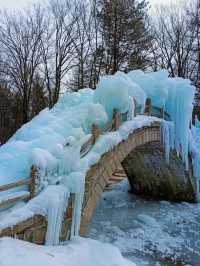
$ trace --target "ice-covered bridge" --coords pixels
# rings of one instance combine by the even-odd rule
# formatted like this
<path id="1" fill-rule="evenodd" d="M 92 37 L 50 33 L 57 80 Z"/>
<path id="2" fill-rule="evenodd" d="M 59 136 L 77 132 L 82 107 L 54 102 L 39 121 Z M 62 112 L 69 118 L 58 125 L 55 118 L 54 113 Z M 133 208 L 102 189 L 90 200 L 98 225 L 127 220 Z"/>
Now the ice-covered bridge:
<path id="1" fill-rule="evenodd" d="M 13 236 L 37 243 L 57 244 L 61 241 L 85 231 L 85 226 L 90 220 L 97 203 L 112 174 L 122 165 L 127 175 L 132 190 L 137 193 L 169 200 L 195 201 L 198 194 L 198 173 L 199 157 L 198 153 L 194 148 L 194 141 L 191 146 L 191 137 L 189 127 L 191 122 L 192 106 L 194 90 L 189 81 L 181 79 L 169 79 L 166 72 L 162 72 L 145 74 L 140 71 L 134 71 L 128 74 L 118 73 L 111 77 L 107 77 L 101 80 L 95 92 L 86 88 L 78 93 L 69 93 L 51 110 L 45 110 L 37 117 L 18 131 L 8 143 L 1 147 L 0 154 L 0 180 L 1 184 L 0 189 L 4 194 L 0 197 L 0 206 L 5 209 L 16 201 L 32 199 L 23 206 L 14 206 L 12 210 L 5 210 L 0 217 L 0 236 Z M 27 176 L 31 166 L 30 179 L 19 179 L 23 175 Z M 29 185 L 30 191 L 26 189 L 23 185 Z M 193 162 L 193 168 L 189 166 Z"/>

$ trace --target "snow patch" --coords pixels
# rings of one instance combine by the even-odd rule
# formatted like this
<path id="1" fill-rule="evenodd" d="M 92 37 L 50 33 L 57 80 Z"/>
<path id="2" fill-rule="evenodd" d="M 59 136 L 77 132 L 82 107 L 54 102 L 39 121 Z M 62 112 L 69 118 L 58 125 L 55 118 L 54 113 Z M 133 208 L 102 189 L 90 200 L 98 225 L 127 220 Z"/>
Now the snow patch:
<path id="1" fill-rule="evenodd" d="M 107 266 L 105 265 L 114 266 L 136 266 L 135 264 L 123 258 L 118 248 L 115 247 L 109 244 L 104 244 L 98 241 L 93 240 L 89 239 L 79 238 L 74 238 L 69 244 L 68 241 L 65 245 L 53 247 L 49 246 L 39 246 L 15 239 L 7 238 L 2 238 L 0 241 L 0 266 L 13 266 L 13 262 L 15 266 L 33 266 L 37 265 L 54 266 L 78 266 L 82 265 L 87 266 Z"/>

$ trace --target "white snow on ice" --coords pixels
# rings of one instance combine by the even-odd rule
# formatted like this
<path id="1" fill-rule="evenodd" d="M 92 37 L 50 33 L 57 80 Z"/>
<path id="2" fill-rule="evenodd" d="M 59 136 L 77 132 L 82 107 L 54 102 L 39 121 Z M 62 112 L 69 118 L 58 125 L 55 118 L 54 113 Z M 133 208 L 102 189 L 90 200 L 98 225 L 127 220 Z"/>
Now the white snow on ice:
<path id="1" fill-rule="evenodd" d="M 81 266 L 79 265 L 88 266 L 135 266 L 135 264 L 123 258 L 118 248 L 115 247 L 109 244 L 104 244 L 98 241 L 76 237 L 69 243 L 65 243 L 65 245 L 53 247 L 41 246 L 36 245 L 18 240 L 9 238 L 0 238 L 0 265 L 3 266 L 40 266 Z"/>

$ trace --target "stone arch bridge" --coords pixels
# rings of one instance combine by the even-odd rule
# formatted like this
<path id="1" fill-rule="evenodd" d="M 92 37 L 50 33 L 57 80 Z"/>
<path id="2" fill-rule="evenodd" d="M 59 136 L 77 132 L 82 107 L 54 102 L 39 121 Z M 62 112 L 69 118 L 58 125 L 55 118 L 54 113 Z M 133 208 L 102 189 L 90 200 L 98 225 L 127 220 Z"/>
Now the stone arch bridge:
<path id="1" fill-rule="evenodd" d="M 86 225 L 90 222 L 92 215 L 101 195 L 113 174 L 118 169 L 122 166 L 128 178 L 130 186 L 132 192 L 153 198 L 162 199 L 173 201 L 184 201 L 195 202 L 195 183 L 191 173 L 186 171 L 181 160 L 173 150 L 170 155 L 170 164 L 166 162 L 164 150 L 161 141 L 160 126 L 160 122 L 154 122 L 149 126 L 147 126 L 137 129 L 129 135 L 127 139 L 121 142 L 116 146 L 101 156 L 100 160 L 87 171 L 85 182 L 85 194 L 82 213 L 81 231 L 84 235 Z"/>
<path id="2" fill-rule="evenodd" d="M 132 190 L 136 193 L 147 195 L 153 197 L 170 200 L 179 201 L 195 201 L 195 187 L 193 178 L 191 172 L 186 172 L 180 158 L 177 157 L 176 153 L 172 151 L 169 164 L 166 162 L 161 142 L 160 126 L 160 122 L 156 121 L 151 123 L 151 125 L 139 128 L 130 133 L 127 139 L 122 141 L 110 150 L 102 155 L 98 162 L 93 165 L 86 173 L 85 186 L 85 192 L 82 210 L 81 229 L 80 227 L 81 234 L 85 234 L 86 226 L 90 221 L 94 210 L 104 189 L 108 183 L 113 173 L 122 165 L 127 176 Z M 35 216 L 11 227 L 6 228 L 1 231 L 0 236 L 14 236 L 24 240 L 40 244 L 44 243 L 47 226 L 47 222 L 45 218 L 36 214 Z M 73 214 L 74 196 L 75 195 L 71 194 L 70 200 L 64 216 L 60 239 L 64 241 L 69 234 Z"/>

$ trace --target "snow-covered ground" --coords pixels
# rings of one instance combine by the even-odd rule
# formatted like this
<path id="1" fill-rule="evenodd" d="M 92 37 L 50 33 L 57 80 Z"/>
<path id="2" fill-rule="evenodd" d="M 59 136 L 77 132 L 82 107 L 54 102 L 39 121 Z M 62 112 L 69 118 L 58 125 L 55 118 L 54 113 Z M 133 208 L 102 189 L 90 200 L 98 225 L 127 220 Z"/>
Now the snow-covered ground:
<path id="1" fill-rule="evenodd" d="M 135 266 L 135 264 L 123 258 L 118 248 L 115 247 L 109 244 L 104 244 L 98 241 L 76 237 L 70 243 L 66 243 L 62 246 L 51 247 L 34 245 L 29 243 L 14 239 L 8 238 L 4 238 L 0 239 L 0 266 L 82 266 Z"/>
<path id="2" fill-rule="evenodd" d="M 114 187 L 112 191 L 103 193 L 101 200 L 94 214 L 91 224 L 89 224 L 87 236 L 102 241 L 113 244 L 119 248 L 124 256 L 141 266 L 170 266 L 174 265 L 187 266 L 200 266 L 200 204 L 178 203 L 172 203 L 164 201 L 158 201 L 146 200 L 134 195 L 128 194 L 128 182 L 125 180 Z"/>

